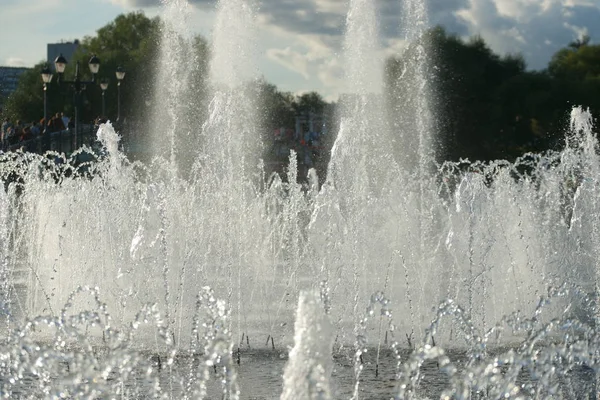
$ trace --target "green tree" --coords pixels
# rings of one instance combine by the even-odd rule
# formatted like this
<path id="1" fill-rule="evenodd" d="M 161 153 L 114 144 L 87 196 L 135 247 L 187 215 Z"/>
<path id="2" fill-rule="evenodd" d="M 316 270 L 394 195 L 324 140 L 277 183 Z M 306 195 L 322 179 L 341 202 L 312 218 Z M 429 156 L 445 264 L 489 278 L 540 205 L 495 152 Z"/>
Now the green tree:
<path id="1" fill-rule="evenodd" d="M 585 42 L 577 47 L 572 46 L 562 49 L 555 54 L 548 66 L 548 72 L 555 82 L 557 87 L 560 91 L 561 96 L 572 105 L 581 105 L 590 108 L 595 115 L 600 115 L 600 45 L 591 45 Z"/>
<path id="2" fill-rule="evenodd" d="M 259 116 L 262 122 L 262 131 L 267 132 L 270 136 L 274 130 L 283 127 L 294 127 L 294 121 L 295 109 L 294 111 L 295 101 L 294 95 L 290 92 L 285 92 L 279 91 L 275 85 L 267 82 L 263 79 L 257 82 L 259 104 L 258 108 Z"/>
<path id="3" fill-rule="evenodd" d="M 87 70 L 87 64 L 91 55 L 95 54 L 101 61 L 101 67 L 97 79 L 109 81 L 109 87 L 106 92 L 106 116 L 113 121 L 117 120 L 118 93 L 115 73 L 118 67 L 124 68 L 126 72 L 125 78 L 121 84 L 121 116 L 129 119 L 146 114 L 149 110 L 149 105 L 146 100 L 151 99 L 155 62 L 157 58 L 160 33 L 160 20 L 156 18 L 150 19 L 140 12 L 135 12 L 127 14 L 120 15 L 113 21 L 98 30 L 95 36 L 89 36 L 84 38 L 71 64 L 78 63 Z M 97 85 L 87 88 L 82 115 L 82 120 L 90 121 L 101 114 L 101 88 Z"/>
<path id="4" fill-rule="evenodd" d="M 38 63 L 31 69 L 25 72 L 20 76 L 17 90 L 11 94 L 5 102 L 4 113 L 14 120 L 22 120 L 28 122 L 40 120 L 43 116 L 43 84 L 41 78 L 40 72 L 45 63 Z M 51 89 L 48 90 L 48 99 L 51 104 L 56 96 L 50 93 Z M 53 89 L 53 84 L 49 86 Z M 50 106 L 50 110 L 54 109 Z"/>
<path id="5" fill-rule="evenodd" d="M 321 115 L 324 111 L 327 103 L 323 98 L 318 92 L 313 91 L 311 92 L 305 93 L 296 97 L 293 104 L 294 111 L 299 114 L 312 112 L 313 113 Z"/>
<path id="6" fill-rule="evenodd" d="M 548 66 L 548 71 L 553 78 L 562 79 L 573 81 L 583 81 L 587 79 L 592 79 L 600 77 L 600 45 L 590 45 L 585 42 L 575 47 L 570 47 L 559 50 L 553 57 Z"/>
<path id="7" fill-rule="evenodd" d="M 598 47 L 589 45 L 589 40 L 559 51 L 554 57 L 547 71 L 527 71 L 523 58 L 518 55 L 499 56 L 492 51 L 480 37 L 474 37 L 466 41 L 445 32 L 443 28 L 438 27 L 428 32 L 417 42 L 412 44 L 402 58 L 390 59 L 387 64 L 387 90 L 393 112 L 411 114 L 417 112 L 405 100 L 414 81 L 408 60 L 413 57 L 418 46 L 425 46 L 431 56 L 429 68 L 426 72 L 432 85 L 433 113 L 435 117 L 435 135 L 438 139 L 437 146 L 438 161 L 468 158 L 472 160 L 513 159 L 527 152 L 558 148 L 561 144 L 568 112 L 573 105 L 581 104 L 597 109 L 600 96 L 598 81 L 600 60 Z M 410 129 L 409 125 L 399 128 Z"/>
<path id="8" fill-rule="evenodd" d="M 471 159 L 489 159 L 508 156 L 505 146 L 499 145 L 501 134 L 511 129 L 510 125 L 518 117 L 518 113 L 512 113 L 505 109 L 497 110 L 498 92 L 505 81 L 522 75 L 525 71 L 525 64 L 522 58 L 518 56 L 501 57 L 493 53 L 481 37 L 475 37 L 466 42 L 438 30 L 430 36 L 428 44 L 433 55 L 433 63 L 439 67 L 432 72 L 435 78 L 435 112 L 442 116 L 437 120 L 438 132 L 442 132 L 440 146 L 442 159 L 457 159 L 463 157 Z M 507 104 L 513 99 L 504 99 Z"/>

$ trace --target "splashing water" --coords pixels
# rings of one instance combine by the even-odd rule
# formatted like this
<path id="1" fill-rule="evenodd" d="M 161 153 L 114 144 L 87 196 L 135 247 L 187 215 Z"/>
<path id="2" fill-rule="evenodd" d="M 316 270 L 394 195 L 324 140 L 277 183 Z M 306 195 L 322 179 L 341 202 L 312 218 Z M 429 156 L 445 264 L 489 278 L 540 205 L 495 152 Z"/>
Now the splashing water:
<path id="1" fill-rule="evenodd" d="M 290 351 L 289 359 L 283 377 L 284 385 L 281 400 L 289 400 L 301 398 L 306 399 L 320 399 L 324 400 L 332 398 L 330 379 L 333 368 L 332 349 L 334 337 L 332 328 L 318 292 L 301 292 L 299 298 L 295 327 L 295 345 Z"/>
<path id="2" fill-rule="evenodd" d="M 347 22 L 345 52 L 350 96 L 342 101 L 341 126 L 325 184 L 308 188 L 298 183 L 296 155 L 292 152 L 286 178 L 262 176 L 258 158 L 256 103 L 251 88 L 254 77 L 255 7 L 239 0 L 219 1 L 206 118 L 198 125 L 199 151 L 188 174 L 180 173 L 176 141 L 189 111 L 180 105 L 188 95 L 185 84 L 164 92 L 168 117 L 160 128 L 171 145 L 151 163 L 130 162 L 118 149 L 118 136 L 109 123 L 98 132 L 102 148 L 95 161 L 81 165 L 63 155 L 4 154 L 0 168 L 7 190 L 0 195 L 0 298 L 3 339 L 0 343 L 1 396 L 31 398 L 120 396 L 124 398 L 240 398 L 245 388 L 240 381 L 244 363 L 267 338 L 275 355 L 294 341 L 283 379 L 272 386 L 286 398 L 339 398 L 339 392 L 358 398 L 381 382 L 374 396 L 403 399 L 442 396 L 457 398 L 577 398 L 594 392 L 598 361 L 596 310 L 600 206 L 598 145 L 590 112 L 574 108 L 564 151 L 523 157 L 514 163 L 505 162 L 432 165 L 430 116 L 425 75 L 413 74 L 415 92 L 406 92 L 407 108 L 420 110 L 410 131 L 383 107 L 375 2 L 352 0 Z M 184 56 L 185 43 L 187 2 L 174 0 L 167 3 L 163 45 L 171 43 L 171 59 Z M 406 159 L 398 159 L 386 147 L 391 134 L 407 148 Z M 418 15 L 417 32 L 426 20 L 422 2 L 410 1 L 408 15 Z M 412 71 L 419 71 L 427 56 L 420 48 Z M 176 78 L 163 70 L 164 83 Z M 434 373 L 435 385 L 427 384 Z"/>

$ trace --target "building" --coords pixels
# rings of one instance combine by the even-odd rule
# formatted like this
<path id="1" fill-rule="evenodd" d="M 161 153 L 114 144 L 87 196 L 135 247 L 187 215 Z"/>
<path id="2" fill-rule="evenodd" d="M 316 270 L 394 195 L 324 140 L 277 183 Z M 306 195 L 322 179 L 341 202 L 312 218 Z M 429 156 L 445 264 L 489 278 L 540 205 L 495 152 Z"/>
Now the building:
<path id="1" fill-rule="evenodd" d="M 75 40 L 72 42 L 63 42 L 59 43 L 47 44 L 47 61 L 54 72 L 54 62 L 57 57 L 61 54 L 70 62 L 73 58 L 75 52 L 79 46 L 79 40 Z"/>
<path id="2" fill-rule="evenodd" d="M 0 109 L 2 108 L 3 102 L 7 97 L 17 89 L 20 75 L 29 69 L 28 68 L 20 67 L 12 67 L 0 66 Z"/>

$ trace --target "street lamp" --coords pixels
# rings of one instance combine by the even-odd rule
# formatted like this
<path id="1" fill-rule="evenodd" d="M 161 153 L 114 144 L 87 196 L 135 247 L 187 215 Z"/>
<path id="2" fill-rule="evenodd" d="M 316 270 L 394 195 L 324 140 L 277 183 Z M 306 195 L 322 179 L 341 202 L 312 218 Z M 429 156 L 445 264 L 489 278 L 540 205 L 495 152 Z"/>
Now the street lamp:
<path id="1" fill-rule="evenodd" d="M 56 72 L 60 74 L 64 73 L 64 71 L 66 67 L 67 61 L 63 55 L 62 56 L 62 53 L 54 60 Z"/>
<path id="2" fill-rule="evenodd" d="M 109 83 L 107 79 L 104 79 L 100 82 L 100 86 L 102 90 L 102 117 L 105 117 L 105 93 L 108 87 Z"/>
<path id="3" fill-rule="evenodd" d="M 58 84 L 66 84 L 71 85 L 75 92 L 75 103 L 74 128 L 76 137 L 80 135 L 79 120 L 79 112 L 82 92 L 86 89 L 88 85 L 94 85 L 97 83 L 96 79 L 100 66 L 100 60 L 94 55 L 88 60 L 88 66 L 92 75 L 91 81 L 84 81 L 80 79 L 79 72 L 79 62 L 76 63 L 75 77 L 71 81 L 63 79 L 63 75 L 65 71 L 68 61 L 61 53 L 54 61 L 56 72 L 58 75 L 57 80 Z M 46 90 L 47 84 L 52 80 L 52 74 L 49 68 L 47 67 L 42 70 L 42 78 L 44 82 L 44 118 L 47 118 L 46 101 Z M 125 76 L 125 70 L 121 67 L 116 68 L 116 75 L 118 82 L 118 111 L 117 122 L 120 117 L 120 85 Z M 105 92 L 108 87 L 108 81 L 104 79 L 99 83 L 102 90 L 102 114 L 105 115 Z"/>
<path id="4" fill-rule="evenodd" d="M 42 130 L 44 131 L 46 130 L 47 122 L 47 85 L 51 82 L 53 75 L 48 65 L 47 65 L 41 70 L 41 74 L 43 82 L 44 104 L 44 116 L 43 114 L 44 121 L 44 125 Z"/>
<path id="5" fill-rule="evenodd" d="M 118 106 L 117 121 L 120 121 L 120 91 L 121 81 L 124 79 L 126 71 L 120 66 L 118 66 L 115 74 L 118 82 L 117 84 L 118 90 Z"/>
<path id="6" fill-rule="evenodd" d="M 82 91 L 86 89 L 87 86 L 96 84 L 96 74 L 98 73 L 100 65 L 100 60 L 94 55 L 89 59 L 88 64 L 92 77 L 92 81 L 82 81 L 79 75 L 79 62 L 76 63 L 76 67 L 74 80 L 64 80 L 63 75 L 66 68 L 67 62 L 66 58 L 61 54 L 55 59 L 55 67 L 58 74 L 57 82 L 60 84 L 70 84 L 75 92 L 75 116 L 74 114 L 75 135 L 76 141 L 79 134 L 79 111 Z M 72 151 L 76 147 L 72 141 Z"/>

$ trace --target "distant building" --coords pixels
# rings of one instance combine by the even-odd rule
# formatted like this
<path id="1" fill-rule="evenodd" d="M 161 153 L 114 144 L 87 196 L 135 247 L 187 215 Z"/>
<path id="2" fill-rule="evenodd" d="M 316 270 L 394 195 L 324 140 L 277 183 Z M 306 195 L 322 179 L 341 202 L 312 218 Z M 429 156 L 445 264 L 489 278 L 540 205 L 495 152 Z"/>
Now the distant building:
<path id="1" fill-rule="evenodd" d="M 0 66 L 0 110 L 2 107 L 3 101 L 12 93 L 17 89 L 20 75 L 29 69 L 28 68 L 20 67 L 10 67 Z"/>
<path id="2" fill-rule="evenodd" d="M 54 62 L 57 57 L 61 54 L 66 58 L 68 62 L 72 61 L 75 52 L 79 46 L 79 40 L 75 40 L 72 42 L 65 42 L 59 43 L 47 44 L 47 61 L 51 68 L 54 72 Z"/>

